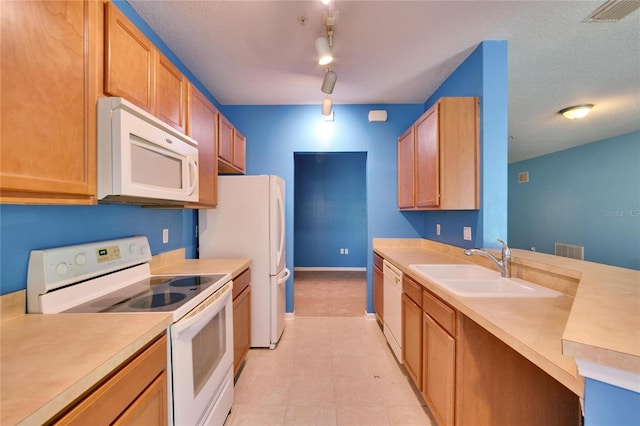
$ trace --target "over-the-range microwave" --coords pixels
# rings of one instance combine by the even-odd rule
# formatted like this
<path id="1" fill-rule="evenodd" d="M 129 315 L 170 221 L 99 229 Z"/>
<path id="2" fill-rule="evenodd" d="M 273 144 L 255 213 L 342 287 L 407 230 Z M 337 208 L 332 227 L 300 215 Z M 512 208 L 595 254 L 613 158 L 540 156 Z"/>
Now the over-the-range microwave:
<path id="1" fill-rule="evenodd" d="M 198 201 L 198 150 L 196 141 L 174 129 L 150 114 L 122 98 L 108 97 L 98 99 L 98 132 L 97 137 L 98 153 L 98 199 L 102 202 L 122 203 L 143 205 L 164 204 L 184 204 Z"/>

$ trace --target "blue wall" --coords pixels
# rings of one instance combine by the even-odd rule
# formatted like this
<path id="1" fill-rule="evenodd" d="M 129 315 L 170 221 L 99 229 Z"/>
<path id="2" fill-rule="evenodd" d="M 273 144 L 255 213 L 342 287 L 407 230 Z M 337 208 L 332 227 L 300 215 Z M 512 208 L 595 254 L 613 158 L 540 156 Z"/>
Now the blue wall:
<path id="1" fill-rule="evenodd" d="M 294 153 L 295 186 L 294 191 L 295 202 L 294 211 L 294 267 L 366 267 L 367 261 L 366 152 L 346 152 L 344 153 Z M 340 248 L 348 248 L 348 254 L 340 254 Z"/>
<path id="2" fill-rule="evenodd" d="M 586 378 L 585 383 L 585 393 L 584 426 L 636 426 L 640 425 L 640 394 L 632 391 L 614 386 L 592 379 Z"/>
<path id="3" fill-rule="evenodd" d="M 490 41 L 481 43 L 424 105 L 335 105 L 335 122 L 323 122 L 319 106 L 226 106 L 223 112 L 247 137 L 247 174 L 275 174 L 283 177 L 287 185 L 287 265 L 293 265 L 294 242 L 293 238 L 294 170 L 294 152 L 330 152 L 361 151 L 367 153 L 367 210 L 368 234 L 367 253 L 371 253 L 373 237 L 424 237 L 463 247 L 477 246 L 494 247 L 496 238 L 506 238 L 507 184 L 507 100 L 506 89 L 507 47 L 505 41 Z M 397 137 L 413 123 L 423 112 L 441 96 L 479 96 L 481 108 L 481 161 L 486 157 L 490 167 L 481 167 L 482 190 L 480 211 L 428 212 L 398 212 L 397 207 Z M 369 123 L 367 116 L 369 109 L 388 109 L 389 121 L 382 123 Z M 367 311 L 372 313 L 372 256 L 367 256 Z M 287 312 L 293 312 L 293 286 L 291 278 L 287 285 Z M 462 241 L 462 226 L 471 226 L 475 230 L 472 241 Z M 435 220 L 442 224 L 444 234 L 435 238 Z"/>
<path id="4" fill-rule="evenodd" d="M 553 254 L 555 242 L 581 245 L 585 247 L 585 260 L 640 270 L 640 131 L 519 162 L 509 165 L 509 242 L 511 246 L 524 249 L 535 247 L 537 251 Z M 517 174 L 529 171 L 529 183 L 517 184 Z"/>
<path id="5" fill-rule="evenodd" d="M 367 154 L 366 170 L 367 230 L 368 239 L 366 251 L 370 254 L 372 250 L 372 238 L 381 237 L 418 238 L 422 236 L 424 223 L 422 214 L 402 215 L 397 209 L 397 138 L 423 111 L 423 105 L 334 105 L 335 122 L 324 122 L 319 106 L 227 106 L 224 113 L 247 136 L 247 174 L 277 174 L 286 181 L 286 213 L 287 265 L 294 265 L 293 256 L 295 248 L 294 241 L 294 153 L 341 152 L 362 152 Z M 387 122 L 368 123 L 368 113 L 370 109 L 387 109 L 389 118 Z M 287 284 L 287 312 L 293 312 L 293 281 L 291 278 Z M 367 255 L 368 285 L 371 286 L 372 256 Z M 367 310 L 373 312 L 370 287 L 367 293 Z"/>
<path id="6" fill-rule="evenodd" d="M 425 103 L 425 110 L 429 108 L 441 97 L 464 97 L 471 96 L 480 98 L 480 192 L 480 210 L 474 211 L 439 212 L 435 211 L 425 212 L 425 238 L 443 242 L 463 247 L 498 247 L 497 238 L 504 240 L 507 236 L 507 143 L 508 139 L 507 56 L 507 41 L 483 41 L 430 97 Z M 464 241 L 462 228 L 466 226 L 472 227 L 472 242 Z M 441 224 L 441 236 L 436 236 L 436 222 Z"/>

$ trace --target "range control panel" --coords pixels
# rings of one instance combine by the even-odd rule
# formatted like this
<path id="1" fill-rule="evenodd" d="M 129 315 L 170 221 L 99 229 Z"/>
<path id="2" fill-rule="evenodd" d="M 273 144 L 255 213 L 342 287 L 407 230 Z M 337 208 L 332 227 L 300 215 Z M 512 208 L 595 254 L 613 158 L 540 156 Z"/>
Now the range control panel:
<path id="1" fill-rule="evenodd" d="M 151 253 L 146 235 L 126 238 L 32 251 L 30 255 L 28 270 L 27 287 L 28 291 L 36 291 L 40 294 L 71 284 L 132 266 L 148 262 L 151 258 Z"/>

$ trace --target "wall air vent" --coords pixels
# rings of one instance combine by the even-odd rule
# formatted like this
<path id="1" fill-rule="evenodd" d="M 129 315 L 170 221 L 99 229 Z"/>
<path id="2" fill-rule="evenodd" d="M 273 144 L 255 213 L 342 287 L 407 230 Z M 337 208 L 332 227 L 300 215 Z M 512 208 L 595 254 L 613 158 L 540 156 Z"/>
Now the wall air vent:
<path id="1" fill-rule="evenodd" d="M 617 22 L 640 7 L 640 1 L 636 0 L 609 0 L 602 5 L 581 22 Z"/>
<path id="2" fill-rule="evenodd" d="M 575 259 L 584 260 L 584 246 L 573 245 L 569 244 L 555 242 L 555 255 L 558 256 L 566 257 Z"/>

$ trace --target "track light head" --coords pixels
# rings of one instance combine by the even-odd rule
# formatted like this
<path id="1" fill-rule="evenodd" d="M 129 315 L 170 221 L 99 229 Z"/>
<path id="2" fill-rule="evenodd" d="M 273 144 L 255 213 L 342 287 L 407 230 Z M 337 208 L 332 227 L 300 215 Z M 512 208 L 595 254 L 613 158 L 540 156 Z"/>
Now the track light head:
<path id="1" fill-rule="evenodd" d="M 328 69 L 324 77 L 321 88 L 321 91 L 327 94 L 332 94 L 333 91 L 337 80 L 337 74 L 333 71 L 329 69 Z"/>
<path id="2" fill-rule="evenodd" d="M 322 104 L 322 115 L 327 116 L 331 114 L 332 108 L 332 102 L 331 97 L 327 96 L 323 99 Z"/>
<path id="3" fill-rule="evenodd" d="M 326 65 L 330 64 L 333 60 L 333 58 L 328 38 L 323 36 L 321 36 L 316 39 L 315 45 L 318 56 L 318 63 L 321 65 Z"/>

